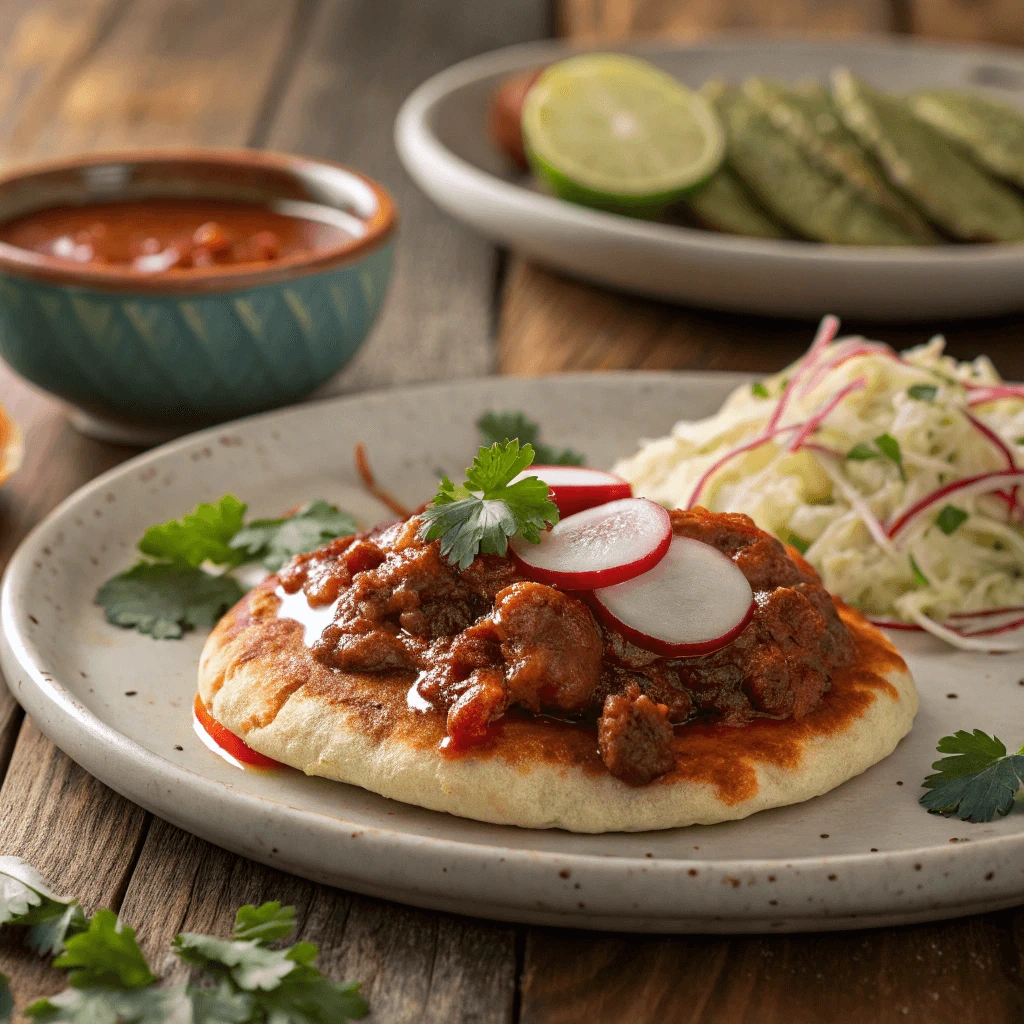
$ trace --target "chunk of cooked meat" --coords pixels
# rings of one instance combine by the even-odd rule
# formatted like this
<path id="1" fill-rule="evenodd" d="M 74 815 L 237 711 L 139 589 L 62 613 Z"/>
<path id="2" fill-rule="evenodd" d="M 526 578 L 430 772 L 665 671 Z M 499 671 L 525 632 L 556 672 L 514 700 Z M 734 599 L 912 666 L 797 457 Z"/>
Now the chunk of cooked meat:
<path id="1" fill-rule="evenodd" d="M 601 636 L 591 613 L 581 601 L 545 585 L 521 581 L 501 590 L 496 596 L 492 619 L 506 668 L 506 680 L 511 700 L 535 712 L 545 708 L 577 713 L 587 707 L 600 680 L 603 648 Z"/>
<path id="2" fill-rule="evenodd" d="M 601 758 L 611 774 L 632 786 L 644 785 L 671 769 L 675 763 L 672 745 L 673 730 L 668 718 L 668 708 L 664 705 L 656 704 L 640 691 L 639 685 L 632 683 L 622 695 L 611 694 L 605 698 L 602 714 L 598 722 L 598 747 Z"/>
<path id="3" fill-rule="evenodd" d="M 738 727 L 756 717 L 802 717 L 817 709 L 833 678 L 853 658 L 853 641 L 812 567 L 741 515 L 717 514 L 698 509 L 671 512 L 674 533 L 710 544 L 734 560 L 753 587 L 757 607 L 744 631 L 728 647 L 700 657 L 668 658 L 629 642 L 612 629 L 597 624 L 586 604 L 574 595 L 522 578 L 512 558 L 482 554 L 464 571 L 442 559 L 438 543 L 421 540 L 416 517 L 361 536 L 334 541 L 312 554 L 296 556 L 279 574 L 280 585 L 288 594 L 303 589 L 313 607 L 336 603 L 335 619 L 312 646 L 313 656 L 339 671 L 407 675 L 421 697 L 447 716 L 449 747 L 463 749 L 484 741 L 489 726 L 515 704 L 534 713 L 576 716 L 583 725 L 596 723 L 598 752 L 611 773 L 638 786 L 671 768 L 672 726 L 699 717 Z"/>

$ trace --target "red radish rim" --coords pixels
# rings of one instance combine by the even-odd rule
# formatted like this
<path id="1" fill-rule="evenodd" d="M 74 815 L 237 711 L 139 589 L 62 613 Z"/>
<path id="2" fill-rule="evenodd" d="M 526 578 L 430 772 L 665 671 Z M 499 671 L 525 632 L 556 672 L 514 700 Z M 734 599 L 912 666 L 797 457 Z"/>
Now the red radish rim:
<path id="1" fill-rule="evenodd" d="M 604 606 L 592 591 L 587 594 L 588 603 L 599 620 L 608 628 L 618 633 L 633 645 L 660 655 L 674 658 L 697 657 L 716 652 L 734 642 L 744 630 L 752 619 L 756 606 L 756 601 L 752 600 L 741 621 L 725 634 L 711 640 L 685 644 L 676 644 L 646 635 L 622 622 L 609 610 Z"/>
<path id="2" fill-rule="evenodd" d="M 648 571 L 658 564 L 668 551 L 672 540 L 672 531 L 647 555 L 627 564 L 604 569 L 575 572 L 546 569 L 534 566 L 524 560 L 509 546 L 508 553 L 524 576 L 535 582 L 567 590 L 587 591 L 628 581 Z"/>
<path id="3" fill-rule="evenodd" d="M 584 591 L 611 586 L 628 581 L 648 571 L 658 564 L 669 550 L 673 537 L 670 513 L 661 505 L 647 498 L 631 498 L 615 500 L 637 502 L 656 514 L 661 523 L 664 533 L 655 548 L 631 562 L 592 570 L 559 570 L 535 565 L 523 558 L 510 543 L 508 553 L 522 573 L 532 581 L 567 590 L 580 590 Z M 598 509 L 613 502 L 609 501 L 580 510 L 580 514 Z M 567 516 L 559 521 L 562 526 L 568 523 L 572 516 Z"/>

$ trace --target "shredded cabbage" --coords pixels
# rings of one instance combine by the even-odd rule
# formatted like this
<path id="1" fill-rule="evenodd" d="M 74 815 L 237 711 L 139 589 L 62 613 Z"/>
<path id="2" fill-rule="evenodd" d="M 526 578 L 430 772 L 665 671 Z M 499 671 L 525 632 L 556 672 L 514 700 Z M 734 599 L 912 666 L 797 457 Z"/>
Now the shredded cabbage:
<path id="1" fill-rule="evenodd" d="M 673 507 L 748 513 L 758 525 L 803 551 L 830 591 L 878 620 L 923 628 L 964 649 L 1024 650 L 1024 386 L 1004 385 L 988 357 L 967 363 L 945 355 L 942 336 L 900 354 L 887 346 L 854 336 L 831 341 L 839 322 L 827 317 L 810 351 L 786 370 L 757 384 L 737 387 L 714 416 L 698 421 L 679 421 L 669 436 L 644 442 L 638 452 L 615 467 L 636 492 Z"/>

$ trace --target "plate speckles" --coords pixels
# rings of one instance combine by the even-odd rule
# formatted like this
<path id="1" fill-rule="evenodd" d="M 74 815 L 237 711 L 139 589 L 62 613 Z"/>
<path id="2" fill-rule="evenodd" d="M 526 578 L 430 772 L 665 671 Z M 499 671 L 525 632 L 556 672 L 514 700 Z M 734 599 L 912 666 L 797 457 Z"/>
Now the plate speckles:
<path id="1" fill-rule="evenodd" d="M 1007 659 L 952 652 L 913 634 L 896 638 L 918 679 L 922 707 L 913 731 L 891 757 L 823 798 L 729 824 L 657 833 L 591 836 L 490 826 L 383 800 L 360 790 L 292 773 L 240 772 L 202 748 L 191 732 L 190 709 L 202 636 L 163 642 L 108 626 L 92 600 L 97 584 L 132 562 L 131 544 L 148 527 L 230 490 L 249 502 L 255 516 L 272 514 L 321 495 L 369 522 L 386 514 L 359 486 L 349 454 L 357 440 L 366 443 L 379 479 L 412 504 L 434 490 L 434 465 L 463 466 L 478 443 L 473 421 L 488 409 L 522 409 L 553 437 L 586 453 L 590 464 L 605 468 L 634 449 L 640 436 L 662 436 L 679 417 L 707 416 L 745 376 L 733 374 L 607 374 L 526 380 L 513 378 L 443 384 L 309 405 L 237 423 L 230 430 L 244 445 L 218 445 L 225 428 L 178 441 L 124 465 L 81 491 L 34 533 L 12 562 L 0 600 L 3 668 L 17 696 L 49 737 L 107 784 L 182 827 L 242 854 L 324 882 L 391 899 L 480 916 L 591 928 L 661 932 L 756 932 L 869 927 L 934 919 L 1013 905 L 1024 899 L 1024 811 L 987 825 L 969 826 L 926 814 L 915 802 L 940 736 L 966 726 L 1005 733 L 1007 721 L 1024 721 L 1020 668 Z M 262 445 L 265 467 L 256 475 L 246 455 Z M 34 561 L 56 566 L 58 576 L 37 572 Z M 100 503 L 107 514 L 97 520 L 88 513 Z"/>

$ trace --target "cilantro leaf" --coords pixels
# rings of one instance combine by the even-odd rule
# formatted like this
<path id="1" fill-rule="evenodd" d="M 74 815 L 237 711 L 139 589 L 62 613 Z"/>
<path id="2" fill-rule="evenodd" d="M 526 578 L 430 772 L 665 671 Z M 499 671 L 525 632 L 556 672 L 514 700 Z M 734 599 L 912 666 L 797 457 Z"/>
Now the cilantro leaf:
<path id="1" fill-rule="evenodd" d="M 882 455 L 896 465 L 899 471 L 901 480 L 905 482 L 907 478 L 903 463 L 901 449 L 898 441 L 888 433 L 884 433 L 875 439 L 875 443 Z"/>
<path id="2" fill-rule="evenodd" d="M 945 535 L 950 535 L 956 531 L 969 517 L 968 513 L 957 507 L 950 505 L 946 505 L 941 511 L 935 520 L 936 524 L 942 531 Z"/>
<path id="3" fill-rule="evenodd" d="M 80 905 L 75 901 L 68 904 L 53 902 L 34 916 L 37 920 L 30 929 L 27 939 L 28 946 L 40 955 L 57 956 L 64 948 L 68 937 L 84 931 L 88 928 L 88 921 Z"/>
<path id="4" fill-rule="evenodd" d="M 938 392 L 938 387 L 933 385 L 921 384 L 917 384 L 908 387 L 907 394 L 916 400 L 929 402 L 934 400 Z"/>
<path id="5" fill-rule="evenodd" d="M 489 448 L 480 448 L 462 486 L 457 487 L 447 477 L 443 478 L 433 502 L 422 514 L 423 524 L 420 534 L 425 541 L 440 539 L 441 554 L 452 564 L 467 568 L 478 553 L 505 554 L 509 538 L 519 535 L 536 544 L 545 525 L 558 523 L 558 509 L 550 500 L 548 485 L 534 476 L 511 482 L 533 462 L 534 452 L 529 443 L 522 448 L 514 439 L 502 445 L 497 443 Z"/>
<path id="6" fill-rule="evenodd" d="M 267 943 L 283 938 L 290 934 L 295 925 L 296 909 L 293 905 L 282 907 L 279 901 L 265 903 L 258 907 L 247 905 L 240 908 L 237 912 L 232 937 L 237 940 L 251 940 Z"/>
<path id="7" fill-rule="evenodd" d="M 12 1019 L 14 1006 L 13 999 L 9 986 L 9 978 L 4 974 L 0 972 L 0 1024 L 10 1024 Z"/>
<path id="8" fill-rule="evenodd" d="M 915 583 L 919 586 L 929 586 L 930 582 L 921 570 L 912 554 L 908 554 L 908 558 Z"/>
<path id="9" fill-rule="evenodd" d="M 295 961 L 290 958 L 291 949 L 276 950 L 268 948 L 257 941 L 226 939 L 192 933 L 181 933 L 173 939 L 174 952 L 187 963 L 206 969 L 222 969 L 238 987 L 246 991 L 275 988 L 295 967 Z"/>
<path id="10" fill-rule="evenodd" d="M 487 447 L 496 444 L 503 445 L 509 441 L 516 440 L 522 446 L 531 445 L 535 451 L 537 463 L 543 465 L 583 465 L 585 460 L 583 455 L 570 449 L 558 449 L 540 442 L 540 429 L 538 424 L 528 419 L 520 412 L 512 412 L 500 413 L 488 412 L 477 421 L 477 426 Z"/>
<path id="11" fill-rule="evenodd" d="M 273 1024 L 338 1024 L 365 1016 L 369 1008 L 359 992 L 360 986 L 357 982 L 332 982 L 313 967 L 299 967 L 274 990 L 255 994 L 255 1001 Z"/>
<path id="12" fill-rule="evenodd" d="M 937 752 L 952 754 L 933 763 L 936 773 L 926 777 L 922 787 L 931 790 L 918 800 L 930 812 L 974 822 L 986 822 L 1009 813 L 1024 779 L 1024 749 L 1008 757 L 1005 745 L 997 738 L 976 729 L 972 734 L 962 730 L 939 740 Z"/>
<path id="13" fill-rule="evenodd" d="M 804 539 L 795 534 L 790 533 L 787 542 L 789 545 L 793 547 L 802 555 L 806 553 L 810 546 L 811 542 Z"/>
<path id="14" fill-rule="evenodd" d="M 56 955 L 60 953 L 68 936 L 84 930 L 87 926 L 85 915 L 77 901 L 64 901 L 53 894 L 34 867 L 15 855 L 0 857 L 0 924 L 28 926 L 27 944 L 38 953 Z"/>
<path id="15" fill-rule="evenodd" d="M 26 1008 L 25 1015 L 42 1024 L 149 1024 L 174 1024 L 189 1021 L 188 997 L 183 986 L 173 989 L 142 988 L 133 990 L 102 988 L 69 988 L 57 994 L 37 1001 Z M 236 1024 L 225 1019 L 223 1024 Z M 236 1022 L 242 1024 L 244 1017 Z M 214 1024 L 215 1018 L 208 1023 Z"/>
<path id="16" fill-rule="evenodd" d="M 222 979 L 214 989 L 193 987 L 189 989 L 192 1006 L 192 1024 L 249 1024 L 254 1018 L 254 999 L 251 993 L 237 991 L 228 979 Z"/>
<path id="17" fill-rule="evenodd" d="M 64 953 L 54 961 L 54 966 L 71 968 L 69 983 L 76 988 L 104 987 L 111 988 L 140 989 L 152 984 L 156 980 L 135 940 L 133 929 L 121 923 L 113 910 L 99 910 L 92 916 L 87 930 L 66 940 Z"/>
<path id="18" fill-rule="evenodd" d="M 867 444 L 862 442 L 855 445 L 847 454 L 847 460 L 862 461 L 882 457 Z"/>
<path id="19" fill-rule="evenodd" d="M 186 630 L 205 626 L 212 627 L 224 612 L 244 596 L 244 590 L 232 576 L 213 576 L 198 568 L 168 563 L 139 562 L 132 568 L 113 577 L 99 588 L 95 601 L 103 608 L 108 622 L 126 628 L 133 627 L 158 639 L 179 638 Z"/>
<path id="20" fill-rule="evenodd" d="M 350 515 L 324 500 L 316 500 L 303 505 L 294 515 L 282 518 L 256 520 L 241 528 L 230 541 L 230 547 L 243 555 L 242 561 L 261 560 L 266 568 L 272 571 L 279 569 L 294 555 L 308 552 L 335 538 L 349 536 L 357 532 L 359 526 Z"/>
<path id="21" fill-rule="evenodd" d="M 760 382 L 756 382 L 751 385 L 751 391 L 754 396 L 759 398 L 766 399 L 770 397 L 770 394 L 766 386 Z"/>
<path id="22" fill-rule="evenodd" d="M 12 923 L 28 923 L 23 920 L 33 908 L 41 907 L 46 900 L 57 901 L 40 874 L 31 864 L 16 856 L 0 856 L 0 925 Z"/>
<path id="23" fill-rule="evenodd" d="M 155 558 L 167 560 L 182 565 L 198 567 L 206 560 L 218 565 L 236 565 L 244 560 L 244 553 L 230 546 L 230 541 L 242 527 L 246 505 L 230 494 L 226 494 L 215 504 L 204 503 L 180 519 L 151 527 L 144 534 L 138 545 L 140 551 Z"/>

